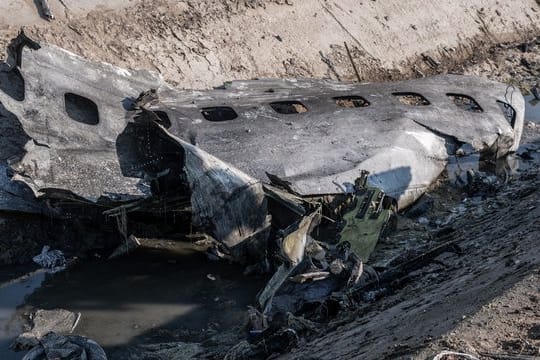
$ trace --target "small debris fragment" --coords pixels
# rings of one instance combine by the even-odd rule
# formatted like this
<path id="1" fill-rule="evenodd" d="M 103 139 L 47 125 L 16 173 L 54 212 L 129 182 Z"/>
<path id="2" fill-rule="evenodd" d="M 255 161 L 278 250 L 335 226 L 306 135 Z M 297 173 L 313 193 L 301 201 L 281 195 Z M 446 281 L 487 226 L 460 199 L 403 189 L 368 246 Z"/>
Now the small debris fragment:
<path id="1" fill-rule="evenodd" d="M 48 0 L 41 0 L 41 6 L 43 14 L 44 17 L 49 21 L 54 20 L 54 15 L 53 15 L 48 3 Z"/>
<path id="2" fill-rule="evenodd" d="M 50 269 L 53 273 L 65 269 L 66 263 L 66 259 L 62 251 L 58 250 L 51 250 L 49 246 L 45 245 L 42 250 L 41 254 L 37 255 L 33 257 L 33 261 L 37 264 L 44 268 Z"/>
<path id="3" fill-rule="evenodd" d="M 317 271 L 319 272 L 314 272 L 299 274 L 295 276 L 290 277 L 289 280 L 295 282 L 299 283 L 303 283 L 313 281 L 323 280 L 329 277 L 331 273 L 323 271 Z"/>
<path id="4" fill-rule="evenodd" d="M 535 86 L 531 88 L 531 92 L 535 98 L 536 100 L 540 100 L 540 84 L 536 84 Z"/>
<path id="5" fill-rule="evenodd" d="M 330 263 L 329 268 L 331 273 L 335 275 L 339 275 L 344 269 L 345 268 L 342 260 L 340 259 L 336 259 Z"/>
<path id="6" fill-rule="evenodd" d="M 470 169 L 467 172 L 467 184 L 465 188 L 469 195 L 488 195 L 493 194 L 500 188 L 501 184 L 497 176 L 487 174 L 487 173 Z"/>
<path id="7" fill-rule="evenodd" d="M 112 252 L 108 259 L 112 259 L 120 256 L 128 254 L 141 245 L 140 241 L 133 235 L 130 235 L 129 237 Z"/>

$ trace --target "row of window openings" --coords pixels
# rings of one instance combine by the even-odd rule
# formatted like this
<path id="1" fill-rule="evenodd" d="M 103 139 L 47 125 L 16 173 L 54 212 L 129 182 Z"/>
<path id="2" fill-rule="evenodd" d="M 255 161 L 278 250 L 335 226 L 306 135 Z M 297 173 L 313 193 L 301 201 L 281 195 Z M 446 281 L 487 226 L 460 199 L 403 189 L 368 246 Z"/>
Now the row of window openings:
<path id="1" fill-rule="evenodd" d="M 216 122 L 234 120 L 239 116 L 233 108 L 225 106 L 218 106 L 216 107 L 208 107 L 201 110 L 202 115 L 206 120 Z M 304 104 L 299 101 L 281 101 L 269 103 L 270 107 L 279 114 L 295 114 L 304 113 L 309 110 Z M 467 95 L 450 93 L 446 95 L 451 98 L 455 105 L 463 110 L 473 112 L 483 112 L 483 110 L 477 102 L 471 97 Z M 425 97 L 417 93 L 405 92 L 392 93 L 402 104 L 410 106 L 427 106 L 431 104 Z M 358 108 L 367 107 L 371 105 L 364 97 L 352 95 L 354 96 L 340 96 L 332 98 L 338 106 L 346 108 Z"/>
<path id="2" fill-rule="evenodd" d="M 97 125 L 99 121 L 98 107 L 93 101 L 85 97 L 71 93 L 65 93 L 65 106 L 67 114 L 75 121 L 90 125 Z M 209 121 L 218 122 L 237 119 L 238 115 L 233 108 L 224 106 L 202 108 L 201 112 L 204 118 Z M 269 104 L 272 109 L 280 114 L 294 114 L 303 113 L 308 111 L 307 107 L 299 101 L 278 101 Z M 484 112 L 479 104 L 471 97 L 467 95 L 450 93 L 446 95 L 451 98 L 456 106 L 466 111 L 475 112 Z M 332 98 L 338 106 L 346 108 L 355 108 L 368 107 L 370 104 L 366 99 L 360 96 L 341 96 Z M 407 92 L 392 93 L 403 104 L 410 106 L 425 106 L 430 105 L 430 102 L 420 94 Z M 171 125 L 170 120 L 166 112 L 162 111 L 154 111 L 161 121 L 161 125 L 168 129 Z M 507 113 L 509 109 L 505 109 Z"/>

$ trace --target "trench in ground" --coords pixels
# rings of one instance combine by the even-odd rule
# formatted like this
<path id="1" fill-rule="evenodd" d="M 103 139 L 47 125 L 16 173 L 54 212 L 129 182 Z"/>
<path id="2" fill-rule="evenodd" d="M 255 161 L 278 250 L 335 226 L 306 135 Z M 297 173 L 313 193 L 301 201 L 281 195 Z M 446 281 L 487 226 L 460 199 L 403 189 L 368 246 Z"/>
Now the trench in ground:
<path id="1" fill-rule="evenodd" d="M 0 269 L 0 358 L 6 360 L 20 360 L 25 353 L 9 351 L 9 345 L 21 331 L 25 315 L 37 309 L 50 309 L 61 308 L 83 314 L 74 333 L 94 339 L 104 347 L 107 352 L 128 345 L 174 341 L 199 342 L 219 331 L 243 326 L 247 307 L 255 303 L 256 293 L 264 287 L 265 278 L 243 276 L 241 266 L 226 263 L 209 261 L 206 256 L 184 243 L 168 241 L 160 241 L 149 247 L 140 248 L 130 255 L 111 260 L 95 257 L 80 261 L 63 272 L 48 274 L 43 271 L 28 272 L 28 267 Z M 526 99 L 526 120 L 540 125 L 540 104 L 529 95 Z M 459 159 L 460 170 L 479 169 L 479 155 L 473 154 Z M 534 159 L 526 161 L 514 156 L 512 168 L 516 171 L 526 169 L 530 162 L 540 162 L 540 153 L 536 150 Z M 450 162 L 447 174 L 455 173 L 457 167 L 456 162 Z"/>

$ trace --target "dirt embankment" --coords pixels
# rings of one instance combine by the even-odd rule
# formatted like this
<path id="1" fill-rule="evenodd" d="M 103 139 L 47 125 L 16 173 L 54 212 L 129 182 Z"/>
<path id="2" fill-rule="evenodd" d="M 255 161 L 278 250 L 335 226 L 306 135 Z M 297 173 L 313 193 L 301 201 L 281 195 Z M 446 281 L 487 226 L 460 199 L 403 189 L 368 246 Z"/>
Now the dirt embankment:
<path id="1" fill-rule="evenodd" d="M 219 85 L 228 80 L 267 77 L 326 77 L 351 80 L 355 77 L 344 43 L 346 42 L 363 81 L 386 80 L 444 72 L 455 68 L 467 58 L 487 56 L 488 49 L 497 43 L 522 41 L 540 35 L 540 4 L 534 0 L 499 0 L 495 4 L 490 0 L 429 1 L 413 0 L 405 2 L 397 0 L 379 1 L 370 0 L 318 1 L 269 0 L 177 1 L 158 0 L 150 2 L 114 1 L 105 7 L 102 1 L 92 0 L 75 5 L 66 0 L 55 22 L 28 25 L 31 18 L 23 16 L 18 23 L 27 25 L 26 30 L 32 37 L 58 45 L 89 58 L 108 62 L 128 68 L 146 68 L 160 72 L 166 79 L 185 88 L 204 88 Z M 18 27 L 13 18 L 0 24 L 0 47 L 16 34 Z M 0 8 L 12 7 L 23 0 L 12 0 Z"/>

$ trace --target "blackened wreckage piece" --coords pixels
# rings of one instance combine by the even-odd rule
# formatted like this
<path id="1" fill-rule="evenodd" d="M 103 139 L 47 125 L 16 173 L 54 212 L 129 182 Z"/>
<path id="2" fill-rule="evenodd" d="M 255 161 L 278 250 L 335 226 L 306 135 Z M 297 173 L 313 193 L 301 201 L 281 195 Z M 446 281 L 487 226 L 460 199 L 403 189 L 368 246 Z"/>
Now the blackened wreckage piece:
<path id="1" fill-rule="evenodd" d="M 28 138 L 23 153 L 9 161 L 17 187 L 6 177 L 0 180 L 0 210 L 38 212 L 44 206 L 28 196 L 29 189 L 39 198 L 72 200 L 105 206 L 105 214 L 117 216 L 123 235 L 127 237 L 125 214 L 134 209 L 147 212 L 177 206 L 190 211 L 193 225 L 210 235 L 220 253 L 250 263 L 277 258 L 277 271 L 259 297 L 259 305 L 266 314 L 278 309 L 298 309 L 297 291 L 315 300 L 358 281 L 365 262 L 396 208 L 404 208 L 419 198 L 443 171 L 449 158 L 465 142 L 486 156 L 501 157 L 518 148 L 523 125 L 524 99 L 517 89 L 476 77 L 448 75 L 386 84 L 357 84 L 318 80 L 272 80 L 236 81 L 210 91 L 174 89 L 153 72 L 129 70 L 90 61 L 51 45 L 36 43 L 21 33 L 9 47 L 7 60 L 0 73 L 0 102 L 20 123 Z M 326 244 L 312 238 L 312 230 L 325 220 L 341 224 L 342 243 Z M 309 281 L 324 284 L 313 290 Z"/>

